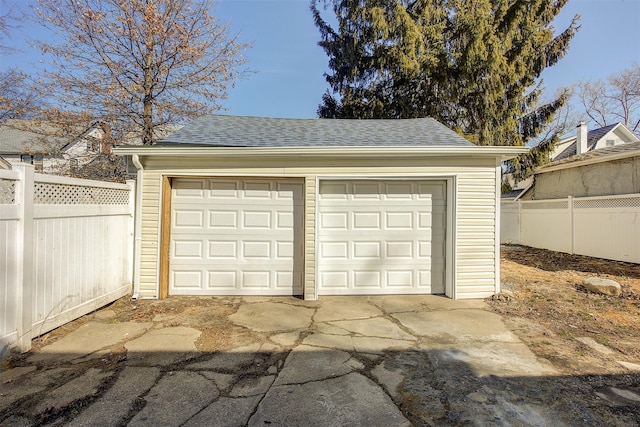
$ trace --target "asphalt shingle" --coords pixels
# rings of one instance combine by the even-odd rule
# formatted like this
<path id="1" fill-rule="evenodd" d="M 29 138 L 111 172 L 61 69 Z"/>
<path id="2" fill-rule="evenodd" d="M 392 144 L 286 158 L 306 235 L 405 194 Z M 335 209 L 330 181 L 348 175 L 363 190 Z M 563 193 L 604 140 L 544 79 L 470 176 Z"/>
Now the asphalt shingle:
<path id="1" fill-rule="evenodd" d="M 234 116 L 218 115 L 208 115 L 195 120 L 186 126 L 159 142 L 159 145 L 184 145 L 230 147 L 275 147 L 358 146 L 473 146 L 472 143 L 432 118 L 385 120 L 292 119 Z"/>
<path id="2" fill-rule="evenodd" d="M 592 150 L 599 140 L 618 125 L 619 123 L 610 125 L 589 131 L 588 130 L 587 137 L 587 151 Z M 563 160 L 576 155 L 577 153 L 577 147 L 576 142 L 573 142 L 553 160 L 558 161 Z"/>
<path id="3" fill-rule="evenodd" d="M 637 151 L 640 156 L 640 142 L 636 142 L 634 143 L 629 143 L 592 150 L 580 155 L 577 155 L 548 163 L 540 168 L 540 170 L 551 167 L 563 164 L 571 163 L 579 161 L 604 157 L 630 152 Z"/>

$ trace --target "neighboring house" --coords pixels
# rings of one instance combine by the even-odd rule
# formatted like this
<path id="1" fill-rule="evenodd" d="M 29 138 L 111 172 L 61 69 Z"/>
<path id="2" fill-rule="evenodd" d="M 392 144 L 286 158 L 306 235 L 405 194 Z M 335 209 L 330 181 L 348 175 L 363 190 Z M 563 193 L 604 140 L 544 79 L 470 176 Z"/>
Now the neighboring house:
<path id="1" fill-rule="evenodd" d="M 163 298 L 169 295 L 303 295 L 305 299 L 316 299 L 320 295 L 443 294 L 454 299 L 482 298 L 500 291 L 499 216 L 501 162 L 527 151 L 521 147 L 482 147 L 474 145 L 433 119 L 369 120 L 286 119 L 225 116 L 203 116 L 154 146 L 120 146 L 113 152 L 129 157 L 138 170 L 136 252 L 134 298 Z"/>
<path id="2" fill-rule="evenodd" d="M 109 154 L 111 148 L 102 142 L 106 132 L 100 123 L 95 123 L 85 129 L 78 130 L 76 134 L 67 136 L 61 128 L 49 123 L 45 123 L 32 120 L 8 120 L 0 125 L 0 156 L 10 163 L 16 163 L 20 162 L 34 164 L 36 171 L 62 175 L 71 175 L 101 154 Z"/>
<path id="3" fill-rule="evenodd" d="M 640 193 L 640 142 L 632 142 L 598 149 L 549 163 L 537 169 L 535 175 L 535 184 L 521 197 L 525 199 L 552 199 L 565 198 L 569 196 L 576 197 L 605 196 Z"/>
<path id="4" fill-rule="evenodd" d="M 563 160 L 576 155 L 584 154 L 590 151 L 607 147 L 611 147 L 628 143 L 639 142 L 640 138 L 631 131 L 622 123 L 618 123 L 595 129 L 589 131 L 585 122 L 580 122 L 577 127 L 575 134 L 564 138 L 559 141 L 550 157 L 551 162 Z"/>
<path id="5" fill-rule="evenodd" d="M 608 147 L 612 147 L 632 143 L 639 142 L 640 138 L 631 131 L 622 123 L 618 123 L 595 129 L 589 131 L 585 122 L 580 122 L 577 127 L 574 135 L 568 136 L 561 139 L 557 144 L 550 156 L 550 162 L 554 162 L 571 158 L 574 156 Z M 510 185 L 514 189 L 508 195 L 503 193 L 502 198 L 506 201 L 521 198 L 530 190 L 533 184 L 533 176 L 517 183 L 516 184 L 510 174 L 505 174 L 504 178 Z"/>

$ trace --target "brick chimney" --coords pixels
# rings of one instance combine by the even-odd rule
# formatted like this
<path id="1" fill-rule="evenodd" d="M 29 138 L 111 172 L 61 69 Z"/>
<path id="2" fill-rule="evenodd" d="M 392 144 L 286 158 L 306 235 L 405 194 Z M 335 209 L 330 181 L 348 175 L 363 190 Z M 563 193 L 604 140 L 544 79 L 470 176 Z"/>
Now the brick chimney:
<path id="1" fill-rule="evenodd" d="M 588 131 L 586 123 L 582 121 L 578 124 L 577 129 L 576 152 L 577 155 L 583 154 L 588 151 L 587 141 L 588 137 Z"/>

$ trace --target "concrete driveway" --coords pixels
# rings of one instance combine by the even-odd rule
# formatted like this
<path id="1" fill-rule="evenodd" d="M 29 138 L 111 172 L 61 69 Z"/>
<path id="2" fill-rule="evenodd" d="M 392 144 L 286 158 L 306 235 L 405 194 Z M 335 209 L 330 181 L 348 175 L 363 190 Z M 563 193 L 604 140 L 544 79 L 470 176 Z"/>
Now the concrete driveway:
<path id="1" fill-rule="evenodd" d="M 52 425 L 95 426 L 147 425 L 176 426 L 331 426 L 478 425 L 562 425 L 562 408 L 535 398 L 535 388 L 558 373 L 548 362 L 537 358 L 482 301 L 463 302 L 434 296 L 389 296 L 381 297 L 323 297 L 318 301 L 304 301 L 294 298 L 209 298 L 202 308 L 173 313 L 162 312 L 146 322 L 120 320 L 107 309 L 97 313 L 81 327 L 24 358 L 0 374 L 0 426 Z M 229 344 L 225 350 L 203 350 L 203 336 L 224 337 Z M 212 321 L 211 313 L 225 313 L 223 320 Z M 245 333 L 251 340 L 235 340 L 236 335 Z M 153 302 L 159 307 L 167 302 Z"/>

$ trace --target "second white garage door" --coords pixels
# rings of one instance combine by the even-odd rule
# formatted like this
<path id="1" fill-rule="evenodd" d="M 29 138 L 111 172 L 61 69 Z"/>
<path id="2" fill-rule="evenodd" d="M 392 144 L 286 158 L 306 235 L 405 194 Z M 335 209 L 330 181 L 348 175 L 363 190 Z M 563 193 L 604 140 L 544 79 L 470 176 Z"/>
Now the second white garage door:
<path id="1" fill-rule="evenodd" d="M 304 206 L 302 181 L 292 179 L 178 178 L 172 183 L 169 294 L 174 295 L 302 295 L 303 261 L 303 212 Z"/>
<path id="2" fill-rule="evenodd" d="M 319 200 L 318 249 L 318 294 L 332 295 L 405 294 L 441 294 L 445 292 L 446 182 L 442 181 L 398 181 L 386 180 L 374 181 L 366 180 L 320 181 Z"/>

